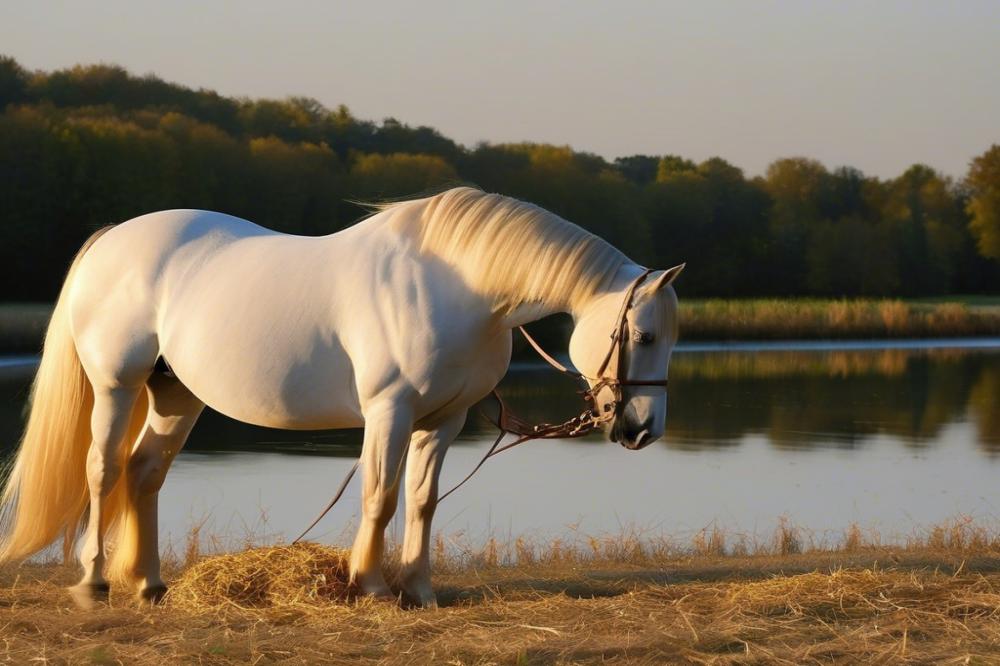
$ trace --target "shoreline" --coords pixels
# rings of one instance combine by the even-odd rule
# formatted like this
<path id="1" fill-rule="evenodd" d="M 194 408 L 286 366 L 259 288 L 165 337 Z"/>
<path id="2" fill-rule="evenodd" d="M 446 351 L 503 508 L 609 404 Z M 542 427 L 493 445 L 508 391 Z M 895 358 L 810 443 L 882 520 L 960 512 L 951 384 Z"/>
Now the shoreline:
<path id="1" fill-rule="evenodd" d="M 765 298 L 738 300 L 714 299 L 680 301 L 680 341 L 678 351 L 713 351 L 723 346 L 727 350 L 737 350 L 737 345 L 791 349 L 789 345 L 816 344 L 882 342 L 889 346 L 912 346 L 917 341 L 940 341 L 940 346 L 956 346 L 951 341 L 1000 338 L 1000 297 L 978 296 L 956 296 L 937 299 L 892 300 L 888 299 L 854 299 L 850 300 L 798 298 L 779 299 Z M 0 355 L 33 354 L 40 350 L 52 305 L 43 303 L 0 303 Z M 554 346 L 568 335 L 565 321 L 550 320 L 537 325 L 536 335 L 545 345 Z M 520 360 L 530 355 L 527 345 L 515 338 L 514 359 Z"/>
<path id="2" fill-rule="evenodd" d="M 675 354 L 780 352 L 834 352 L 843 351 L 870 352 L 896 350 L 924 351 L 953 349 L 971 351 L 989 351 L 1000 350 L 1000 336 L 969 336 L 957 337 L 846 339 L 721 340 L 690 341 L 680 340 L 673 350 Z M 25 376 L 36 369 L 40 361 L 40 355 L 6 351 L 0 343 L 0 380 Z M 508 368 L 508 372 L 531 371 L 551 368 L 546 362 L 538 359 L 530 352 L 515 355 Z M 571 367 L 571 361 L 566 353 L 556 353 L 553 357 Z"/>

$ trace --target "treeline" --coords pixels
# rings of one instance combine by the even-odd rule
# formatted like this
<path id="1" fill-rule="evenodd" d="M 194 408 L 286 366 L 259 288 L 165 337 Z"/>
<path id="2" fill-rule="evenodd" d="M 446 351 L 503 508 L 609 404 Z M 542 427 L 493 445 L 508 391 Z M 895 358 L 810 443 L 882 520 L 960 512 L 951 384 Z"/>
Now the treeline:
<path id="1" fill-rule="evenodd" d="M 355 118 L 344 105 L 331 111 L 313 99 L 257 100 L 227 98 L 207 90 L 195 90 L 104 64 L 50 72 L 29 72 L 9 57 L 0 60 L 0 300 L 49 300 L 56 294 L 69 258 L 93 229 L 155 210 L 180 207 L 218 209 L 290 233 L 326 234 L 348 226 L 362 211 L 347 200 L 369 200 L 418 194 L 464 182 L 535 202 L 608 239 L 638 261 L 658 267 L 689 261 L 682 288 L 688 296 L 832 295 L 899 296 L 998 291 L 1000 279 L 1000 145 L 977 157 L 964 181 L 955 182 L 924 165 L 915 165 L 895 179 L 881 180 L 847 167 L 830 171 L 813 159 L 777 159 L 762 177 L 750 178 L 720 157 L 698 163 L 676 156 L 630 156 L 613 161 L 549 144 L 460 145 L 428 127 L 411 127 L 390 118 L 378 123 Z"/>

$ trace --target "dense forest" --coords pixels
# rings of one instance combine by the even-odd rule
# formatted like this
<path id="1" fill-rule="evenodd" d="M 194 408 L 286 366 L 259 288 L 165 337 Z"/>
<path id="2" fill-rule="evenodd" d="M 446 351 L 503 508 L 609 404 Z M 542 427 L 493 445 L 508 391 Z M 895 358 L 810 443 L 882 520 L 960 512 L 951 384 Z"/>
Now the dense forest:
<path id="1" fill-rule="evenodd" d="M 657 267 L 688 261 L 682 287 L 686 296 L 832 295 L 903 296 L 1000 291 L 1000 146 L 985 147 L 960 183 L 918 163 L 894 179 L 876 179 L 848 166 L 830 170 L 815 160 L 797 157 L 775 160 L 763 176 L 751 178 L 718 156 L 700 163 L 672 155 L 635 155 L 611 161 L 567 147 L 541 144 L 481 144 L 468 149 L 427 127 L 412 127 L 389 117 L 379 123 L 355 118 L 345 106 L 329 109 L 313 99 L 257 100 L 228 98 L 208 90 L 195 90 L 109 65 L 81 66 L 50 72 L 29 72 L 12 58 L 0 57 L 0 300 L 52 300 L 70 257 L 93 229 L 155 210 L 180 207 L 216 209 L 294 234 L 328 234 L 350 224 L 364 212 L 349 201 L 404 197 L 465 183 L 535 202 L 608 239 L 636 260 Z"/>

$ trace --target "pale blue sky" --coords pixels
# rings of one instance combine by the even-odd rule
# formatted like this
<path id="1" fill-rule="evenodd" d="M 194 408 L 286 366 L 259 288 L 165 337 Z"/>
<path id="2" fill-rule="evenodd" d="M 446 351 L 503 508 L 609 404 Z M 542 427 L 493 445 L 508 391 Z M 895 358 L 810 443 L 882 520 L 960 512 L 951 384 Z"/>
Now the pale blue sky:
<path id="1" fill-rule="evenodd" d="M 0 5 L 0 50 L 31 68 L 51 69 L 83 62 L 117 62 L 133 71 L 237 96 L 313 96 L 330 107 L 344 102 L 359 117 L 377 119 L 392 115 L 408 123 L 430 125 L 464 144 L 527 140 L 565 144 L 612 158 L 618 155 L 675 153 L 698 160 L 717 154 L 757 175 L 776 157 L 806 154 L 831 166 L 850 164 L 876 176 L 895 176 L 913 162 L 923 162 L 954 176 L 964 175 L 969 159 L 1000 140 L 1000 1 L 910 1 L 570 2 L 279 2 L 146 2 L 126 0 L 87 3 L 4 0 Z"/>

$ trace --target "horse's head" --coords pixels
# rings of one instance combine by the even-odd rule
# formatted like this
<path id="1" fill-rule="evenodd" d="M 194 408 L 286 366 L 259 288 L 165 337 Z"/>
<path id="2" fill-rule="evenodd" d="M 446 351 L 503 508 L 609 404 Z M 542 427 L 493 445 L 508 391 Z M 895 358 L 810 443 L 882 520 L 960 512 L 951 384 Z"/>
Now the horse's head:
<path id="1" fill-rule="evenodd" d="M 614 415 L 606 421 L 606 431 L 610 438 L 630 450 L 638 450 L 658 439 L 664 433 L 667 404 L 667 373 L 671 352 L 678 336 L 677 297 L 671 283 L 683 269 L 683 264 L 664 271 L 657 271 L 635 278 L 624 288 L 597 297 L 577 319 L 570 343 L 570 356 L 577 369 L 586 377 L 592 389 L 596 386 L 595 407 L 600 413 Z M 620 339 L 614 332 L 621 331 Z"/>

